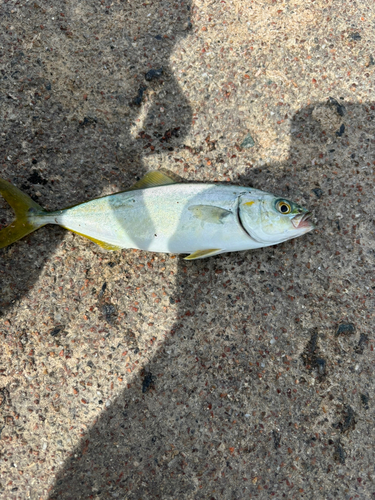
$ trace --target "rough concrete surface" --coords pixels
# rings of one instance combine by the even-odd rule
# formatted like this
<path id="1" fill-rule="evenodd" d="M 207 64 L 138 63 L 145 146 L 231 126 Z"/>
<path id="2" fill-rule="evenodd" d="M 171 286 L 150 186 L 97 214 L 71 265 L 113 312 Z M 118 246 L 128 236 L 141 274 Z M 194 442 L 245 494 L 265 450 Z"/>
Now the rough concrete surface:
<path id="1" fill-rule="evenodd" d="M 134 251 L 106 252 L 93 243 L 57 227 L 48 226 L 0 252 L 0 433 L 0 499 L 283 499 L 370 499 L 375 496 L 374 447 L 374 224 L 375 102 L 374 95 L 375 7 L 371 2 L 248 0 L 113 0 L 2 0 L 0 8 L 0 175 L 24 190 L 47 209 L 61 208 L 130 186 L 148 170 L 164 167 L 189 180 L 233 182 L 284 195 L 313 210 L 318 223 L 317 230 L 296 240 L 268 248 L 188 262 L 177 256 Z M 12 212 L 1 200 L 0 225 L 8 224 Z"/>

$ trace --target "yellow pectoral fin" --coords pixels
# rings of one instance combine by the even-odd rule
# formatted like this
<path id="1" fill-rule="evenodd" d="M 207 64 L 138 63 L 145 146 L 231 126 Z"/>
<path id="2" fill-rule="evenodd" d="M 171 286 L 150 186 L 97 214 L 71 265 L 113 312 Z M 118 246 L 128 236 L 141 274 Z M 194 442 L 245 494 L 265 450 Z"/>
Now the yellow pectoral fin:
<path id="1" fill-rule="evenodd" d="M 121 247 L 107 243 L 89 236 L 78 232 L 68 228 L 65 228 L 76 234 L 80 236 L 82 236 L 92 241 L 103 248 L 110 251 L 117 251 L 122 249 L 122 247 Z M 64 227 L 66 226 L 61 226 Z"/>
<path id="2" fill-rule="evenodd" d="M 192 260 L 209 257 L 217 254 L 223 251 L 221 250 L 223 249 L 207 249 L 205 250 L 199 250 L 191 254 L 184 258 L 184 260 Z"/>

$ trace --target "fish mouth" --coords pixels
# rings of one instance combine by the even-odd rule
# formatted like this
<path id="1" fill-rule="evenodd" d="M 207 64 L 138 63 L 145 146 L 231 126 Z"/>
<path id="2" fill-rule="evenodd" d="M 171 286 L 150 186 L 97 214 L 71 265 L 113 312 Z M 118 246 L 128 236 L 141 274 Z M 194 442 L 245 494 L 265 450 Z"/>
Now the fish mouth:
<path id="1" fill-rule="evenodd" d="M 291 221 L 293 225 L 296 229 L 304 229 L 311 230 L 315 228 L 315 224 L 311 221 L 312 216 L 312 212 L 308 212 L 304 214 L 300 214 L 294 217 Z"/>

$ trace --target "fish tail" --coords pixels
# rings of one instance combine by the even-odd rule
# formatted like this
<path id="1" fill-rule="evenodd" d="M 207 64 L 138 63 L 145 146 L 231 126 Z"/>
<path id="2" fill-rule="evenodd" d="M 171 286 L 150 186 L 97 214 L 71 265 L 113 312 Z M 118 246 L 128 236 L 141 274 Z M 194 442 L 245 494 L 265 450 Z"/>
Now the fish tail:
<path id="1" fill-rule="evenodd" d="M 13 222 L 5 228 L 0 231 L 0 248 L 4 248 L 46 224 L 41 218 L 39 221 L 37 216 L 47 213 L 42 207 L 35 202 L 26 194 L 5 180 L 0 178 L 0 195 L 9 203 L 15 214 L 15 218 Z"/>

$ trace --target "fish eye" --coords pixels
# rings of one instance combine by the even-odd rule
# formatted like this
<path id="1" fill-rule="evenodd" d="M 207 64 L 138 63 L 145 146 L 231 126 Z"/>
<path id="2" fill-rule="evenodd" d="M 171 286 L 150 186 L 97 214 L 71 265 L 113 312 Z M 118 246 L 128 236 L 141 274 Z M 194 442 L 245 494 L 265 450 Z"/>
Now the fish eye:
<path id="1" fill-rule="evenodd" d="M 290 213 L 291 211 L 291 205 L 287 202 L 283 200 L 279 200 L 276 204 L 276 209 L 281 213 L 285 215 Z"/>

